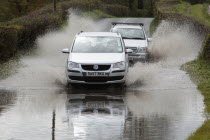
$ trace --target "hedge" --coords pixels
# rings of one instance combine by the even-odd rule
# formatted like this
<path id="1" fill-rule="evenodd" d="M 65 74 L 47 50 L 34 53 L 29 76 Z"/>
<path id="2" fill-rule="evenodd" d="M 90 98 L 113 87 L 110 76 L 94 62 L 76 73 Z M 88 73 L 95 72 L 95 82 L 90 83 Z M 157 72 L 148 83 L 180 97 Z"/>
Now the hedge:
<path id="1" fill-rule="evenodd" d="M 203 43 L 203 50 L 201 51 L 200 58 L 203 59 L 208 60 L 210 63 L 210 35 L 209 33 L 206 37 L 205 41 Z"/>
<path id="2" fill-rule="evenodd" d="M 25 48 L 29 46 L 32 46 L 33 41 L 35 40 L 37 36 L 42 34 L 47 30 L 57 28 L 62 22 L 62 15 L 61 8 L 59 7 L 57 12 L 54 12 L 52 6 L 47 6 L 49 7 L 45 7 L 42 9 L 31 13 L 26 16 L 14 19 L 8 22 L 2 23 L 0 25 L 0 60 L 3 61 L 7 60 L 12 56 L 13 56 L 16 50 Z"/>
<path id="3" fill-rule="evenodd" d="M 3 61 L 7 60 L 7 59 L 13 55 L 14 55 L 14 54 L 17 49 L 17 32 L 14 28 L 4 27 L 0 27 L 0 60 Z"/>
<path id="4" fill-rule="evenodd" d="M 125 6 L 127 6 L 128 8 L 129 4 L 129 0 L 101 0 L 103 3 L 108 4 L 119 4 Z"/>
<path id="5" fill-rule="evenodd" d="M 119 17 L 126 17 L 130 15 L 129 12 L 130 14 L 129 8 L 125 6 L 114 4 L 106 4 L 106 6 L 105 4 L 101 10 L 106 13 L 110 15 L 116 16 Z"/>
<path id="6" fill-rule="evenodd" d="M 25 48 L 27 45 L 35 40 L 37 36 L 43 33 L 47 30 L 49 29 L 58 27 L 61 23 L 62 21 L 60 17 L 61 17 L 59 12 L 54 12 L 52 7 L 49 7 L 36 11 L 26 16 L 24 16 L 20 18 L 15 19 L 9 22 L 7 22 L 7 26 L 13 26 L 15 25 L 23 27 L 19 29 L 16 28 L 18 32 L 18 48 Z"/>
<path id="7" fill-rule="evenodd" d="M 71 8 L 75 9 L 79 9 L 81 11 L 91 11 L 97 9 L 101 9 L 99 8 L 103 5 L 101 1 L 99 0 L 70 0 L 72 1 L 64 2 L 60 3 L 62 11 L 63 10 L 65 10 Z"/>

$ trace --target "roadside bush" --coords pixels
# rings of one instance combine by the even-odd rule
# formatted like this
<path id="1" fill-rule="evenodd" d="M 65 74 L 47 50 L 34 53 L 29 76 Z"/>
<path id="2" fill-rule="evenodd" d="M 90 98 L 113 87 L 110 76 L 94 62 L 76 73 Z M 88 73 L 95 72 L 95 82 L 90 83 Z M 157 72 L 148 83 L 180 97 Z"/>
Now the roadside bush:
<path id="1" fill-rule="evenodd" d="M 61 15 L 62 20 L 63 19 L 67 19 L 68 11 L 67 10 L 71 7 L 72 3 L 68 1 L 69 2 L 63 2 L 59 3 L 59 6 L 61 10 L 60 9 L 61 13 L 60 11 Z"/>
<path id="2" fill-rule="evenodd" d="M 192 4 L 197 4 L 206 3 L 210 3 L 210 0 L 183 0 L 186 1 Z"/>
<path id="3" fill-rule="evenodd" d="M 152 9 L 138 9 L 136 13 L 137 14 L 133 16 L 142 17 L 152 17 L 153 15 Z"/>
<path id="4" fill-rule="evenodd" d="M 97 9 L 99 9 L 102 4 L 100 0 L 71 0 L 68 4 L 69 8 L 79 9 L 83 11 L 91 11 Z"/>
<path id="5" fill-rule="evenodd" d="M 13 56 L 15 52 L 17 49 L 17 31 L 13 28 L 4 27 L 0 27 L 0 60 L 3 61 L 7 60 L 9 57 Z"/>
<path id="6" fill-rule="evenodd" d="M 108 4 L 118 4 L 126 6 L 129 6 L 129 0 L 101 0 L 103 3 Z"/>
<path id="7" fill-rule="evenodd" d="M 109 15 L 99 10 L 92 10 L 94 11 L 83 12 L 82 16 L 83 15 L 85 17 L 89 17 L 90 15 L 90 17 L 95 19 L 106 18 L 113 18 L 114 16 Z"/>
<path id="8" fill-rule="evenodd" d="M 61 4 L 58 4 L 56 13 L 53 11 L 53 7 L 52 5 L 44 7 L 45 8 L 40 9 L 20 18 L 16 18 L 10 21 L 6 22 L 1 22 L 0 25 L 1 29 L 0 30 L 0 60 L 3 61 L 7 60 L 10 57 L 14 54 L 17 49 L 22 49 L 28 47 L 33 46 L 33 42 L 37 37 L 37 36 L 42 34 L 48 30 L 52 29 L 56 29 L 62 22 L 64 15 L 63 15 L 65 10 L 61 8 Z M 68 9 L 68 7 L 65 8 Z"/>
<path id="9" fill-rule="evenodd" d="M 208 60 L 210 63 L 210 35 L 209 33 L 206 37 L 205 41 L 203 43 L 203 49 L 200 55 L 200 58 L 203 59 Z"/>
<path id="10" fill-rule="evenodd" d="M 26 16 L 24 16 L 20 18 L 13 19 L 12 21 L 6 23 L 7 26 L 19 26 L 23 28 L 17 29 L 18 37 L 18 48 L 23 48 L 30 43 L 31 43 L 35 40 L 37 36 L 42 34 L 47 30 L 58 27 L 61 23 L 62 21 L 60 17 L 58 12 L 53 12 L 52 8 L 47 8 L 42 10 L 36 11 Z"/>
<path id="11" fill-rule="evenodd" d="M 133 10 L 130 10 L 129 15 L 129 16 L 136 17 L 152 17 L 153 13 L 154 12 L 150 11 L 152 9 L 137 9 Z"/>
<path id="12" fill-rule="evenodd" d="M 100 8 L 104 6 L 101 5 L 103 5 L 100 0 L 69 0 L 71 1 L 61 2 L 59 3 L 59 7 L 62 9 L 60 10 L 62 19 L 66 19 L 68 14 L 68 9 L 72 9 L 77 11 L 80 12 L 89 12 L 87 11 L 92 12 L 94 10 L 102 9 Z"/>
<path id="13" fill-rule="evenodd" d="M 116 16 L 118 17 L 122 17 L 125 16 L 123 17 L 129 16 L 129 8 L 128 7 L 116 4 L 106 4 L 105 6 L 104 4 L 102 11 L 110 15 Z"/>

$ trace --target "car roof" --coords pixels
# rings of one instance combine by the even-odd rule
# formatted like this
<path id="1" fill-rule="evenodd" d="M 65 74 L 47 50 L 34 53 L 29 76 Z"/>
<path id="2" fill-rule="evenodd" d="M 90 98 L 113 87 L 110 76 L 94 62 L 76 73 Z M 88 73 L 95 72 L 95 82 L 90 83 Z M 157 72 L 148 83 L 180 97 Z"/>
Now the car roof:
<path id="1" fill-rule="evenodd" d="M 83 37 L 88 36 L 91 37 L 89 36 L 98 37 L 120 37 L 122 36 L 118 33 L 106 32 L 81 32 L 77 34 L 77 37 Z"/>
<path id="2" fill-rule="evenodd" d="M 132 28 L 139 29 L 143 29 L 143 27 L 139 25 L 130 25 L 122 24 L 118 24 L 113 27 L 114 28 Z"/>

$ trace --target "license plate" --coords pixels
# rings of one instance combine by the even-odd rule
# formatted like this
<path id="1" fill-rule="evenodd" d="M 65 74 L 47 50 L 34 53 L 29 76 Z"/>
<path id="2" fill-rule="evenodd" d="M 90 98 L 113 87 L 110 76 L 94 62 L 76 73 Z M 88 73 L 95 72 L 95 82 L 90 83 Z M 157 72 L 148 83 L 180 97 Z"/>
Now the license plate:
<path id="1" fill-rule="evenodd" d="M 88 72 L 87 71 L 86 76 L 109 76 L 109 73 L 101 72 Z"/>

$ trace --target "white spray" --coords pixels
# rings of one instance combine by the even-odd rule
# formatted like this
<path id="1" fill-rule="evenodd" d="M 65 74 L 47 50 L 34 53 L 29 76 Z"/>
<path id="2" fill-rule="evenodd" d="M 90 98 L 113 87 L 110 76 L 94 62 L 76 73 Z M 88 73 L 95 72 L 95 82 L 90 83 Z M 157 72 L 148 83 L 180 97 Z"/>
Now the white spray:
<path id="1" fill-rule="evenodd" d="M 187 25 L 179 26 L 174 23 L 166 21 L 163 21 L 158 27 L 155 32 L 153 36 L 153 40 L 149 47 L 149 53 L 155 58 L 155 62 L 151 63 L 138 63 L 133 66 L 135 67 L 130 68 L 130 69 L 127 80 L 127 85 L 131 85 L 140 83 L 144 85 L 156 86 L 160 86 L 160 83 L 165 83 L 167 85 L 170 79 L 165 80 L 167 81 L 163 81 L 164 77 L 168 77 L 176 75 L 172 71 L 176 71 L 177 74 L 181 73 L 178 71 L 181 65 L 196 58 L 199 52 L 202 41 L 196 34 L 191 32 L 190 29 L 189 25 Z M 177 81 L 177 83 L 181 83 L 180 82 L 176 80 L 172 82 L 174 85 Z"/>
<path id="2" fill-rule="evenodd" d="M 5 80 L 1 81 L 1 86 L 18 87 L 28 88 L 29 87 L 35 87 L 42 88 L 49 87 L 64 86 L 66 85 L 65 68 L 66 61 L 68 55 L 61 53 L 62 49 L 66 48 L 70 48 L 70 46 L 76 34 L 83 30 L 84 31 L 100 31 L 102 26 L 103 28 L 104 26 L 102 21 L 100 24 L 94 22 L 94 20 L 89 17 L 84 17 L 78 16 L 71 11 L 69 12 L 71 13 L 67 22 L 67 26 L 60 30 L 56 31 L 49 32 L 42 36 L 38 37 L 36 41 L 36 45 L 37 49 L 35 50 L 34 55 L 26 56 L 21 60 L 24 67 L 20 68 L 17 74 L 14 75 Z"/>

